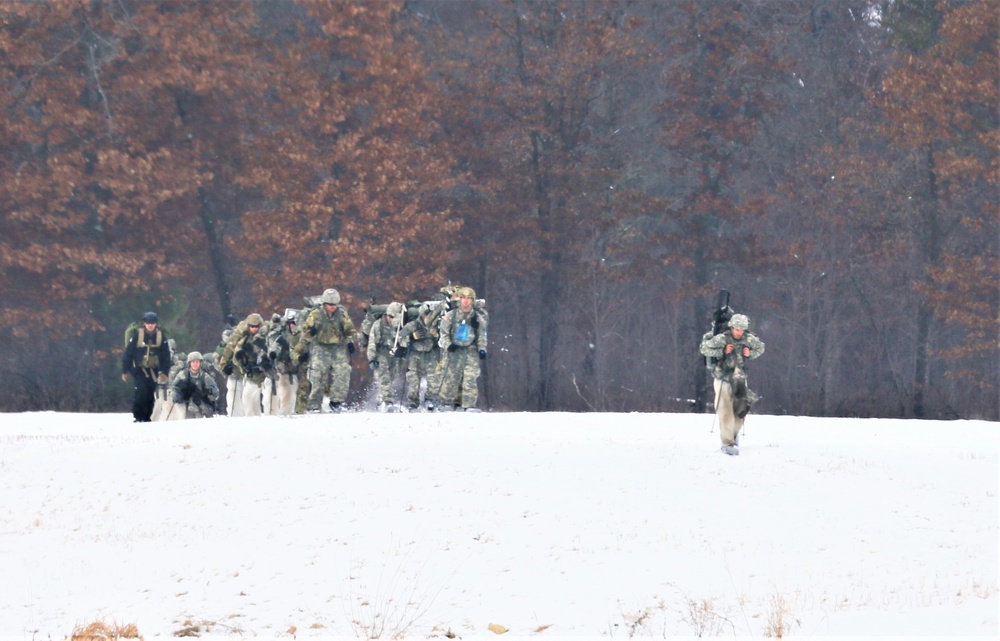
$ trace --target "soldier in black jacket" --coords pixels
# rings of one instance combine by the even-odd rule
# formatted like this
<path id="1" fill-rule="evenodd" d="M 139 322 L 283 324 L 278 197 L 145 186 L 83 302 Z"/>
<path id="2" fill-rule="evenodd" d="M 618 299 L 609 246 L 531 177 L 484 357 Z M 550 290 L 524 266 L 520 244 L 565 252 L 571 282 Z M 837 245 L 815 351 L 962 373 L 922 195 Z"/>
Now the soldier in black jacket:
<path id="1" fill-rule="evenodd" d="M 150 422 L 155 400 L 156 384 L 167 384 L 167 372 L 171 365 L 171 356 L 167 339 L 162 330 L 158 328 L 158 315 L 154 312 L 146 312 L 143 317 L 143 325 L 129 338 L 122 360 L 122 380 L 127 382 L 131 374 L 134 386 L 133 414 L 135 423 Z"/>

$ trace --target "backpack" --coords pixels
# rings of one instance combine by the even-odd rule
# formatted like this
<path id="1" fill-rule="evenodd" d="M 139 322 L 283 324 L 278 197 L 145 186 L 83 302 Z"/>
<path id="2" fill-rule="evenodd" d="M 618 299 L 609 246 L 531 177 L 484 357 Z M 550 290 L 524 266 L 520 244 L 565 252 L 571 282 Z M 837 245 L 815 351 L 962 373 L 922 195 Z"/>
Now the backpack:
<path id="1" fill-rule="evenodd" d="M 144 325 L 139 321 L 133 321 L 126 329 L 124 335 L 124 347 L 128 348 L 127 347 L 132 338 L 138 333 L 138 330 Z"/>
<path id="2" fill-rule="evenodd" d="M 734 314 L 734 310 L 729 305 L 730 295 L 727 289 L 720 289 L 716 305 L 712 314 L 712 328 L 701 337 L 701 343 L 725 331 L 728 327 L 728 323 Z M 718 358 L 702 356 L 703 362 L 708 370 L 713 371 L 719 360 Z"/>
<path id="3" fill-rule="evenodd" d="M 141 321 L 134 321 L 128 325 L 124 333 L 124 347 L 126 348 L 133 337 L 137 335 L 139 330 L 144 327 L 144 323 Z M 162 327 L 158 325 L 158 329 L 162 329 Z M 173 346 L 171 346 L 171 352 L 173 352 Z"/>

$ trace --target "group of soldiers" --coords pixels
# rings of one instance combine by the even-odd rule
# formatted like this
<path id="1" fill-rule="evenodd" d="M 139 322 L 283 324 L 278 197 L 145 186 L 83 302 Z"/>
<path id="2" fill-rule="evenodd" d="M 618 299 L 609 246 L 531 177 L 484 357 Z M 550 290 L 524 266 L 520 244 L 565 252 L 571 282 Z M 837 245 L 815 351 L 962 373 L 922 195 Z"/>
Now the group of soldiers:
<path id="1" fill-rule="evenodd" d="M 213 416 L 219 406 L 220 391 L 215 379 L 217 374 L 225 377 L 226 407 L 229 416 L 282 415 L 345 411 L 354 354 L 363 349 L 377 387 L 378 411 L 476 411 L 481 361 L 486 360 L 488 315 L 484 304 L 470 287 L 446 286 L 439 300 L 367 306 L 360 332 L 342 305 L 339 292 L 331 287 L 317 297 L 305 297 L 303 309 L 288 309 L 267 319 L 255 312 L 222 333 L 222 341 L 208 359 L 199 352 L 170 354 L 169 340 L 165 341 L 155 313 L 149 311 L 143 318 L 144 327 L 127 342 L 123 363 L 123 380 L 131 375 L 136 384 L 133 412 L 136 422 Z"/>
<path id="2" fill-rule="evenodd" d="M 344 308 L 338 290 L 328 288 L 320 296 L 305 298 L 303 309 L 290 309 L 267 320 L 253 312 L 232 328 L 227 328 L 216 351 L 207 359 L 198 351 L 177 355 L 158 324 L 157 314 L 148 311 L 133 335 L 127 335 L 122 378 L 136 382 L 133 414 L 137 422 L 214 416 L 220 395 L 216 375 L 226 376 L 228 416 L 283 415 L 324 412 L 324 397 L 330 412 L 344 411 L 350 385 L 353 354 L 363 349 L 377 387 L 379 411 L 476 411 L 481 361 L 486 360 L 488 315 L 484 304 L 470 287 L 442 287 L 440 300 L 367 306 L 360 333 Z M 715 402 L 723 453 L 739 455 L 739 436 L 746 416 L 758 396 L 747 385 L 746 364 L 764 353 L 765 343 L 749 330 L 749 318 L 728 306 L 728 292 L 724 291 L 714 316 L 713 329 L 703 335 L 700 350 L 714 379 Z"/>

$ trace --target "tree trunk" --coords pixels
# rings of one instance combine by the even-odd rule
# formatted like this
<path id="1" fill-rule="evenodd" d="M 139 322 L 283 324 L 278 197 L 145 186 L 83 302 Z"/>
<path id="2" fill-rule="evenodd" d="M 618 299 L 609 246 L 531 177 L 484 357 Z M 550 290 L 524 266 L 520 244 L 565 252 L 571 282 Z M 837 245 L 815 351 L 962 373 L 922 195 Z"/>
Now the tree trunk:
<path id="1" fill-rule="evenodd" d="M 199 205 L 198 216 L 205 234 L 213 280 L 220 307 L 223 322 L 228 323 L 232 317 L 232 310 L 230 288 L 224 262 L 224 245 L 221 241 L 216 228 L 212 204 L 203 186 L 198 191 Z"/>

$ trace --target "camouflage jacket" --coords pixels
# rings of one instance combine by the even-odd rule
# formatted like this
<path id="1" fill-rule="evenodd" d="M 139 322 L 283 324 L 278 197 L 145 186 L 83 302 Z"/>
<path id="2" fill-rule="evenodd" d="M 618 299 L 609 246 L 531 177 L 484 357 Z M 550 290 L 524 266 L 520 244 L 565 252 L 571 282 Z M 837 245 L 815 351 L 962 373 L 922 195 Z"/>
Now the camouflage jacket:
<path id="1" fill-rule="evenodd" d="M 713 377 L 721 379 L 730 379 L 735 369 L 745 369 L 746 361 L 756 359 L 765 352 L 765 345 L 761 340 L 749 331 L 745 331 L 739 340 L 735 340 L 730 329 L 726 331 L 703 340 L 700 346 L 700 353 L 709 358 L 716 359 L 716 364 L 713 370 Z M 733 344 L 734 348 L 730 354 L 725 354 L 725 349 L 728 344 Z M 743 347 L 748 347 L 750 351 L 749 356 L 743 357 Z"/>
<path id="2" fill-rule="evenodd" d="M 174 402 L 188 402 L 193 400 L 199 403 L 206 402 L 214 407 L 219 395 L 218 386 L 212 376 L 202 370 L 196 375 L 192 375 L 189 368 L 185 367 L 182 371 L 178 372 L 171 380 L 171 391 Z"/>
<path id="3" fill-rule="evenodd" d="M 402 330 L 398 325 L 388 322 L 384 316 L 373 323 L 371 330 L 367 346 L 367 356 L 370 361 L 375 360 L 380 349 L 384 353 L 392 353 L 396 347 L 402 346 L 401 336 Z"/>
<path id="4" fill-rule="evenodd" d="M 440 329 L 439 346 L 443 349 L 447 349 L 452 344 L 462 348 L 473 346 L 478 350 L 486 350 L 487 344 L 487 335 L 488 315 L 484 309 L 474 307 L 470 312 L 466 313 L 457 308 L 451 310 L 446 313 L 441 322 Z"/>
<path id="5" fill-rule="evenodd" d="M 297 359 L 300 354 L 309 349 L 314 342 L 322 346 L 353 343 L 356 338 L 357 332 L 355 326 L 342 306 L 339 306 L 331 317 L 321 308 L 315 309 L 310 312 L 302 326 L 299 341 L 293 351 L 293 357 Z"/>
<path id="6" fill-rule="evenodd" d="M 426 353 L 432 351 L 437 345 L 438 332 L 426 326 L 422 320 L 418 318 L 404 325 L 400 333 L 400 344 L 405 348 L 411 348 L 414 352 Z"/>
<path id="7" fill-rule="evenodd" d="M 241 367 L 246 376 L 255 376 L 273 368 L 267 356 L 267 349 L 266 336 L 270 328 L 268 322 L 264 321 L 260 328 L 255 334 L 251 333 L 248 325 L 244 319 L 234 329 L 219 361 L 219 369 L 224 369 L 226 365 L 234 362 Z"/>
<path id="8" fill-rule="evenodd" d="M 279 373 L 287 373 L 294 374 L 298 373 L 298 361 L 292 358 L 292 354 L 300 339 L 302 333 L 298 331 L 292 332 L 285 324 L 275 324 L 267 336 L 268 356 L 274 363 Z"/>

